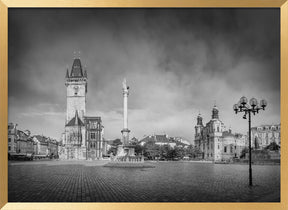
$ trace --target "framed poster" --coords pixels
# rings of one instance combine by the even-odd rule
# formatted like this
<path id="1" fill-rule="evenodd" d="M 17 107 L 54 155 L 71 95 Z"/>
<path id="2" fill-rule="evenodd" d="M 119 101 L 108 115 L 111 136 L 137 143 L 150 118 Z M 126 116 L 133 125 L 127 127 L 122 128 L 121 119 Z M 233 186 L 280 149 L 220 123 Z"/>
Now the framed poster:
<path id="1" fill-rule="evenodd" d="M 287 33 L 288 1 L 211 1 L 202 2 L 196 1 L 108 1 L 104 2 L 82 1 L 1 1 L 1 56 L 0 87 L 1 99 L 1 141 L 0 206 L 4 209 L 93 209 L 144 208 L 171 209 L 221 209 L 225 208 L 244 209 L 276 209 L 287 208 L 287 165 L 287 142 L 281 140 L 287 136 L 287 85 L 285 79 L 287 75 L 288 37 Z M 97 121 L 97 128 L 91 130 L 87 129 L 89 120 Z"/>

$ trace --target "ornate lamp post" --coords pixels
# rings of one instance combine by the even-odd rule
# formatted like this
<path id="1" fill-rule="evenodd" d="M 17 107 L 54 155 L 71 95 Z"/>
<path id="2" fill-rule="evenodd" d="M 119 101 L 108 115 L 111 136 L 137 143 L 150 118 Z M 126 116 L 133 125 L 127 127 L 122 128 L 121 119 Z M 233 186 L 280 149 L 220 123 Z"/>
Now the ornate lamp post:
<path id="1" fill-rule="evenodd" d="M 235 112 L 236 115 L 239 112 L 244 112 L 244 114 L 243 119 L 247 119 L 247 115 L 248 113 L 249 135 L 249 186 L 252 186 L 252 169 L 251 162 L 252 164 L 251 157 L 251 112 L 254 115 L 259 113 L 259 110 L 265 110 L 265 108 L 267 105 L 267 104 L 266 100 L 262 99 L 260 102 L 260 105 L 258 105 L 258 101 L 254 98 L 251 98 L 248 105 L 248 101 L 247 98 L 243 96 L 237 104 L 234 104 L 233 109 Z"/>

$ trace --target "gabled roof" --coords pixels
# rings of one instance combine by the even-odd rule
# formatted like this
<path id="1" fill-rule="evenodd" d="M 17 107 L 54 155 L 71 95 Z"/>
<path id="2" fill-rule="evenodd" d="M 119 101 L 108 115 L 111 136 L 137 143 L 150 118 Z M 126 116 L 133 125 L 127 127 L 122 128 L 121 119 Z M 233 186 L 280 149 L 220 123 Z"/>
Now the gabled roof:
<path id="1" fill-rule="evenodd" d="M 76 109 L 75 116 L 75 117 L 70 120 L 67 124 L 66 126 L 84 126 L 84 124 L 81 120 L 78 115 L 78 111 Z"/>
<path id="2" fill-rule="evenodd" d="M 23 140 L 27 140 L 29 136 L 24 132 L 20 130 L 17 130 L 17 134 L 18 138 Z"/>
<path id="3" fill-rule="evenodd" d="M 35 135 L 32 137 L 34 137 L 40 142 L 47 142 L 48 140 L 48 138 L 42 135 Z"/>
<path id="4" fill-rule="evenodd" d="M 158 142 L 169 142 L 168 136 L 166 135 L 155 135 L 156 140 L 155 138 L 155 140 Z"/>
<path id="5" fill-rule="evenodd" d="M 147 136 L 141 140 L 139 141 L 142 142 L 151 142 L 149 141 L 156 142 L 170 142 L 170 138 L 168 138 L 168 136 L 164 134 L 165 135 L 159 135 Z"/>
<path id="6" fill-rule="evenodd" d="M 72 77 L 82 77 L 84 76 L 82 68 L 81 62 L 79 58 L 75 58 L 73 62 L 72 68 L 70 76 L 70 77 L 74 78 Z"/>

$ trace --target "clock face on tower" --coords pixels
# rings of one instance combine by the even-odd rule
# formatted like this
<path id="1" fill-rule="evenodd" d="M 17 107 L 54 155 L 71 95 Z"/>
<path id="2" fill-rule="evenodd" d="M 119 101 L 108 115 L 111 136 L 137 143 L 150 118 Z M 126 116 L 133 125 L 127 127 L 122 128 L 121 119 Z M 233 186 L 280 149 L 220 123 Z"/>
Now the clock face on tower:
<path id="1" fill-rule="evenodd" d="M 79 87 L 78 86 L 74 86 L 74 94 L 77 95 L 78 93 Z"/>

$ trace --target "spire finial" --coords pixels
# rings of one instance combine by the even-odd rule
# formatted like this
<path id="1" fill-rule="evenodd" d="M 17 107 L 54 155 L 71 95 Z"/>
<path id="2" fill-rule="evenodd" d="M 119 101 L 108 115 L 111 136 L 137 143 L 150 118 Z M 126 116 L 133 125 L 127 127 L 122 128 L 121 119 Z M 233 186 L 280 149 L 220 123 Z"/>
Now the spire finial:
<path id="1" fill-rule="evenodd" d="M 74 50 L 73 54 L 73 58 L 76 59 L 76 51 Z"/>
<path id="2" fill-rule="evenodd" d="M 75 125 L 78 125 L 78 110 L 76 110 L 75 115 Z"/>
<path id="3" fill-rule="evenodd" d="M 214 107 L 216 107 L 216 100 L 214 100 Z"/>
<path id="4" fill-rule="evenodd" d="M 66 74 L 66 78 L 69 78 L 69 71 L 67 67 Z"/>
<path id="5" fill-rule="evenodd" d="M 87 72 L 86 67 L 85 65 L 84 76 L 85 77 L 87 78 Z"/>
<path id="6" fill-rule="evenodd" d="M 81 51 L 78 51 L 78 57 L 80 60 L 81 52 Z"/>

